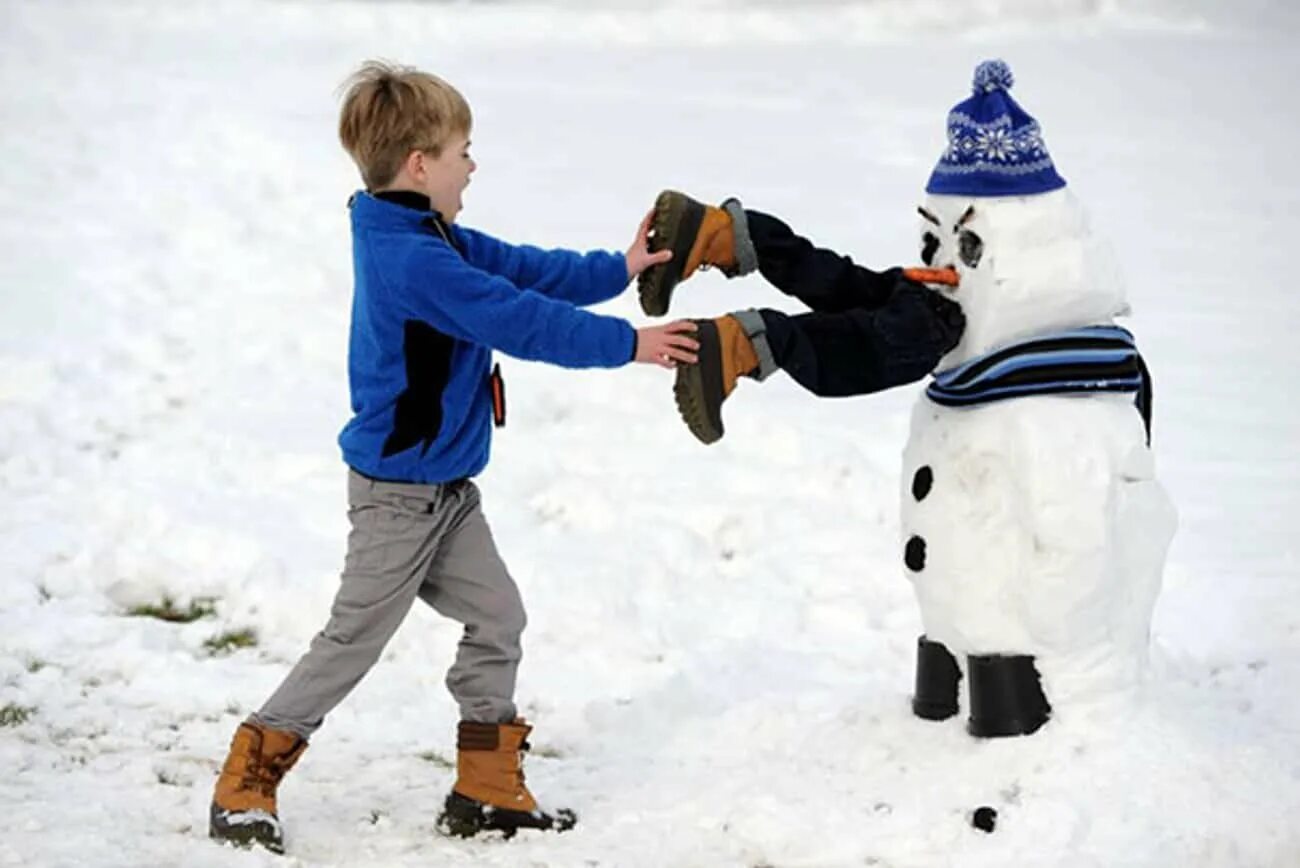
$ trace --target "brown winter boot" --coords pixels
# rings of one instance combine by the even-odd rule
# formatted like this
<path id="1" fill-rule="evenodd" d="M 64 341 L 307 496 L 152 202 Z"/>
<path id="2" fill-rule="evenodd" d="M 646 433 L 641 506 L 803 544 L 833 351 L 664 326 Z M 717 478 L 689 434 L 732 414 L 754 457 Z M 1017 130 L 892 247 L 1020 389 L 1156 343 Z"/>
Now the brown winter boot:
<path id="1" fill-rule="evenodd" d="M 673 255 L 669 261 L 651 267 L 642 272 L 637 283 L 642 309 L 650 316 L 661 316 L 668 312 L 672 290 L 679 282 L 688 278 L 700 267 L 715 266 L 731 277 L 753 271 L 757 263 L 740 203 L 733 198 L 720 207 L 703 204 L 677 191 L 665 190 L 658 195 L 654 208 L 653 234 L 649 240 L 649 249 L 653 252 L 669 248 Z"/>
<path id="2" fill-rule="evenodd" d="M 728 315 L 710 320 L 695 320 L 698 330 L 695 336 L 699 343 L 698 360 L 694 365 L 678 365 L 674 391 L 679 412 L 694 435 L 703 443 L 710 444 L 720 439 L 724 432 L 720 411 L 721 404 L 735 388 L 739 377 L 756 372 L 759 366 L 759 358 L 753 342 L 736 316 Z"/>
<path id="3" fill-rule="evenodd" d="M 438 823 L 445 833 L 462 837 L 470 837 L 482 831 L 501 831 L 508 839 L 520 828 L 565 831 L 575 826 L 576 818 L 572 811 L 562 809 L 552 814 L 541 811 L 535 799 L 526 786 L 521 766 L 523 753 L 529 749 L 526 737 L 532 729 L 522 719 L 501 724 L 461 721 L 458 730 L 458 778 L 446 801 Z"/>
<path id="4" fill-rule="evenodd" d="M 244 722 L 236 730 L 229 753 L 217 781 L 210 809 L 210 837 L 241 846 L 260 844 L 275 853 L 284 853 L 282 829 L 277 815 L 276 792 L 281 779 L 297 761 L 307 746 L 306 740 L 292 732 L 267 728 L 253 722 Z"/>

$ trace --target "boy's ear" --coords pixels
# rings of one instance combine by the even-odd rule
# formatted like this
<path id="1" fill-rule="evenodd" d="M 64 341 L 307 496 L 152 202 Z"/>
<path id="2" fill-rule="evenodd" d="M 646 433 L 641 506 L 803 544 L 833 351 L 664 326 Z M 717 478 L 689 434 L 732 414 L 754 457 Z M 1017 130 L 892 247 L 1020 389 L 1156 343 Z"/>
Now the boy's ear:
<path id="1" fill-rule="evenodd" d="M 417 149 L 411 151 L 404 162 L 403 166 L 407 173 L 413 178 L 417 180 L 423 180 L 427 171 L 425 163 L 425 154 L 421 151 Z"/>

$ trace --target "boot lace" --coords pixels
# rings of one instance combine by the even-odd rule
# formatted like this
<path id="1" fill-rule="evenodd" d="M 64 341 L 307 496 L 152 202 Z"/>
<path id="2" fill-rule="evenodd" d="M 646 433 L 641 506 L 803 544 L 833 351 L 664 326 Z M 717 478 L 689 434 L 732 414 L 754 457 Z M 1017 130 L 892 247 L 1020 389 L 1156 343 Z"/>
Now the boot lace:
<path id="1" fill-rule="evenodd" d="M 268 798 L 274 796 L 277 788 L 278 780 L 272 778 L 268 771 L 259 765 L 250 762 L 247 770 L 241 781 L 241 789 L 255 791 Z"/>
<path id="2" fill-rule="evenodd" d="M 240 784 L 242 789 L 255 791 L 268 798 L 274 798 L 278 785 L 301 751 L 302 742 L 284 754 L 265 758 L 262 751 L 263 741 L 258 738 L 248 759 Z"/>

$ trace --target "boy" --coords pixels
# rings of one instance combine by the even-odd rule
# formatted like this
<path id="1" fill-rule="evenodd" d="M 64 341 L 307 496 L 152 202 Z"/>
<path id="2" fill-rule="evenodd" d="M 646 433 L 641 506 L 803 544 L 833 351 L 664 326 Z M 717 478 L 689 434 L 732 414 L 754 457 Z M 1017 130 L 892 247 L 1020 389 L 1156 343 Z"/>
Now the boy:
<path id="1" fill-rule="evenodd" d="M 349 354 L 352 417 L 339 437 L 348 475 L 350 532 L 345 563 L 329 621 L 269 701 L 237 728 L 209 810 L 211 837 L 284 852 L 275 791 L 325 717 L 371 668 L 417 597 L 466 627 L 446 682 L 460 709 L 457 779 L 438 822 L 445 831 L 467 837 L 482 830 L 567 829 L 576 821 L 571 811 L 542 812 L 524 783 L 521 761 L 530 727 L 518 717 L 513 698 L 525 615 L 520 596 L 493 543 L 472 478 L 487 464 L 492 420 L 504 421 L 504 391 L 497 372 L 489 373 L 492 350 L 569 367 L 618 367 L 633 361 L 671 366 L 696 359 L 687 321 L 635 331 L 627 322 L 578 309 L 614 297 L 643 269 L 671 255 L 647 250 L 648 214 L 627 253 L 551 251 L 512 246 L 454 223 L 475 164 L 469 154 L 470 108 L 460 93 L 441 79 L 413 69 L 371 61 L 349 79 L 340 117 L 340 142 L 356 163 L 367 188 L 350 199 L 355 284 Z"/>
<path id="2" fill-rule="evenodd" d="M 812 313 L 791 316 L 775 310 L 748 310 L 698 322 L 699 363 L 679 365 L 674 389 L 678 407 L 692 434 L 708 445 L 724 435 L 720 409 L 742 375 L 762 381 L 779 367 L 816 396 L 837 397 L 865 394 L 916 381 L 935 369 L 941 358 L 959 342 L 965 323 L 960 305 L 921 285 L 925 283 L 957 284 L 953 269 L 892 269 L 878 273 L 855 264 L 849 257 L 813 245 L 775 217 L 743 208 L 735 198 L 709 207 L 679 192 L 667 190 L 656 198 L 651 249 L 672 251 L 672 259 L 643 271 L 638 286 L 643 309 L 652 316 L 667 313 L 673 288 L 701 267 L 716 266 L 730 278 L 759 270 L 773 286 L 810 306 Z"/>

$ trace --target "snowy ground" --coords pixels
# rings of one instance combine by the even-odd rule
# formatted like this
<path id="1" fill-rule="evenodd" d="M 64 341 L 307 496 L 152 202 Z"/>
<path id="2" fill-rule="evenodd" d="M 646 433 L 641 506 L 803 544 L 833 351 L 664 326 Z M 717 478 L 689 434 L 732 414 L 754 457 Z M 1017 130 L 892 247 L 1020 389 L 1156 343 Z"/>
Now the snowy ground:
<path id="1" fill-rule="evenodd" d="M 1300 863 L 1300 607 L 1297 333 L 1290 232 L 1300 214 L 1297 18 L 1280 3 L 1151 2 L 885 0 L 862 4 L 692 4 L 532 7 L 443 3 L 195 4 L 13 3 L 0 13 L 0 710 L 0 865 L 1098 866 L 1292 866 Z M 343 550 L 343 472 L 333 439 L 347 412 L 344 355 L 350 277 L 344 201 L 357 182 L 334 137 L 335 87 L 361 58 L 386 55 L 431 68 L 459 84 L 475 106 L 477 173 L 462 220 L 506 237 L 550 245 L 623 247 L 657 189 L 671 184 L 711 199 L 733 194 L 881 267 L 916 257 L 914 207 L 976 60 L 1006 57 L 1062 171 L 1116 244 L 1131 285 L 1135 328 L 1156 377 L 1156 444 L 1161 475 L 1182 513 L 1156 615 L 1152 687 L 1140 705 L 1065 709 L 1038 737 L 983 744 L 907 713 L 918 614 L 899 562 L 896 469 L 915 388 L 870 398 L 818 403 L 783 379 L 745 386 L 727 406 L 727 438 L 705 450 L 676 419 L 665 371 L 570 372 L 506 360 L 512 414 L 482 482 L 488 514 L 531 610 L 520 703 L 538 725 L 529 781 L 544 800 L 575 807 L 583 822 L 572 834 L 469 843 L 439 838 L 432 823 L 453 772 L 455 711 L 441 684 L 458 630 L 416 610 L 374 673 L 331 718 L 281 792 L 291 857 L 216 848 L 204 836 L 213 775 L 236 722 L 267 695 L 324 620 Z M 710 274 L 680 294 L 683 313 L 706 316 L 752 303 L 794 309 L 756 279 L 729 284 Z M 215 614 L 181 625 L 125 613 L 161 600 L 215 599 Z M 215 657 L 205 641 L 251 627 L 257 645 Z M 978 804 L 1000 811 L 993 836 L 968 826 Z M 641 321 L 632 292 L 604 310 Z"/>

